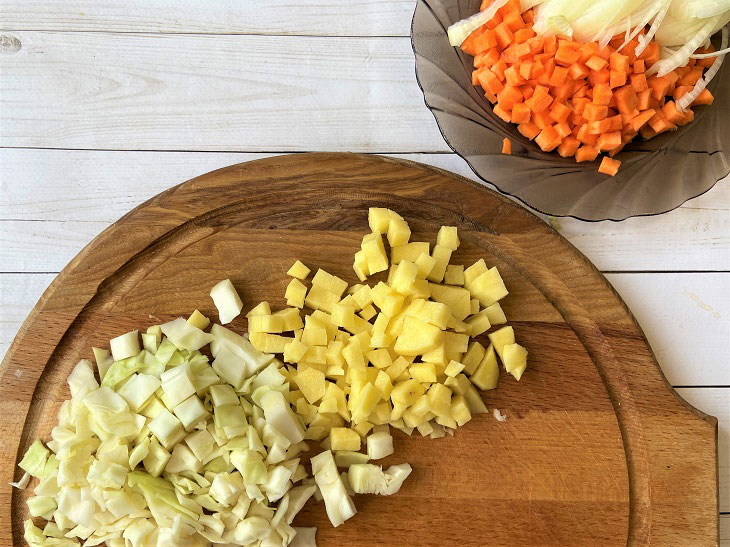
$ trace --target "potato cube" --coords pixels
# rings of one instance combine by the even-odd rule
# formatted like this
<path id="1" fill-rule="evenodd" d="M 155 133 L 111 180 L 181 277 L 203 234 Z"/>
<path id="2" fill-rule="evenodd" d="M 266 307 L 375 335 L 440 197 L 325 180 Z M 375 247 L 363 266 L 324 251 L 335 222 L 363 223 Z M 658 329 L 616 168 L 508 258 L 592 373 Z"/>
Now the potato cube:
<path id="1" fill-rule="evenodd" d="M 371 333 L 372 336 L 383 334 L 385 334 L 386 331 L 391 319 L 390 317 L 383 313 L 379 313 L 374 321 L 373 326 Z"/>
<path id="2" fill-rule="evenodd" d="M 297 308 L 303 308 L 307 289 L 305 285 L 301 283 L 302 282 L 295 278 L 290 281 L 285 292 L 285 296 L 288 306 L 293 306 Z"/>
<path id="3" fill-rule="evenodd" d="M 418 267 L 418 271 L 417 278 L 422 279 L 426 279 L 432 270 L 436 263 L 436 259 L 431 256 L 427 252 L 422 252 L 415 261 L 415 263 Z"/>
<path id="4" fill-rule="evenodd" d="M 450 429 L 456 429 L 457 425 L 456 421 L 450 416 L 440 416 L 435 419 L 436 423 Z"/>
<path id="5" fill-rule="evenodd" d="M 349 367 L 364 368 L 367 366 L 359 343 L 355 341 L 350 341 L 345 347 L 342 352 L 343 356 Z"/>
<path id="6" fill-rule="evenodd" d="M 505 345 L 515 344 L 514 331 L 511 326 L 506 326 L 489 334 L 488 336 L 501 360 L 504 362 L 503 357 L 503 349 Z"/>
<path id="7" fill-rule="evenodd" d="M 487 331 L 491 326 L 486 310 L 483 311 L 471 316 L 465 321 L 469 328 L 469 332 L 471 337 L 476 337 L 483 333 Z"/>
<path id="8" fill-rule="evenodd" d="M 375 367 L 379 369 L 384 369 L 388 367 L 392 364 L 392 359 L 390 354 L 387 349 L 382 348 L 371 351 L 366 354 L 369 361 Z"/>
<path id="9" fill-rule="evenodd" d="M 286 345 L 284 349 L 284 361 L 287 363 L 296 363 L 300 361 L 304 356 L 309 347 L 298 340 L 294 339 Z"/>
<path id="10" fill-rule="evenodd" d="M 324 373 L 314 368 L 308 367 L 306 369 L 297 371 L 295 378 L 296 383 L 299 389 L 310 404 L 313 404 L 320 400 L 325 394 L 326 386 Z"/>
<path id="11" fill-rule="evenodd" d="M 274 334 L 251 332 L 249 335 L 249 339 L 254 348 L 264 353 L 283 353 L 286 346 L 292 339 L 292 338 L 280 336 Z"/>
<path id="12" fill-rule="evenodd" d="M 382 403 L 377 405 L 374 411 L 369 418 L 369 421 L 377 425 L 384 424 L 388 424 L 391 420 L 391 412 L 392 408 L 389 401 Z"/>
<path id="13" fill-rule="evenodd" d="M 469 289 L 474 297 L 478 298 L 481 305 L 486 307 L 490 306 L 499 300 L 505 297 L 508 293 L 503 281 L 496 267 L 493 267 L 482 274 L 472 281 Z"/>
<path id="14" fill-rule="evenodd" d="M 323 371 L 326 370 L 326 347 L 322 346 L 310 346 L 307 350 L 301 361 L 302 363 L 306 363 L 314 365 L 322 365 L 320 367 Z"/>
<path id="15" fill-rule="evenodd" d="M 379 233 L 387 233 L 389 226 L 391 220 L 403 220 L 403 217 L 391 210 L 386 208 L 382 208 L 370 207 L 368 213 L 368 223 L 372 232 Z"/>
<path id="16" fill-rule="evenodd" d="M 396 264 L 405 259 L 415 263 L 419 256 L 423 253 L 430 254 L 430 244 L 427 242 L 411 242 L 404 245 L 391 248 L 391 263 Z"/>
<path id="17" fill-rule="evenodd" d="M 471 302 L 471 313 L 472 315 L 478 313 L 480 308 L 479 300 L 477 299 L 472 299 Z"/>
<path id="18" fill-rule="evenodd" d="M 402 418 L 407 426 L 410 427 L 416 428 L 428 422 L 429 417 L 427 415 L 421 416 L 417 416 L 413 413 L 411 409 L 406 409 L 403 414 Z"/>
<path id="19" fill-rule="evenodd" d="M 444 279 L 444 283 L 449 285 L 453 285 L 462 286 L 464 283 L 464 269 L 463 265 L 448 265 L 445 272 Z"/>
<path id="20" fill-rule="evenodd" d="M 402 355 L 410 355 L 414 356 L 426 353 L 436 348 L 443 343 L 444 336 L 442 331 L 437 327 L 428 324 L 413 317 L 407 317 L 404 319 L 402 332 L 398 335 L 393 351 Z"/>
<path id="21" fill-rule="evenodd" d="M 412 364 L 409 368 L 409 373 L 413 379 L 421 383 L 432 383 L 437 381 L 435 367 L 433 363 L 427 363 L 424 362 Z"/>
<path id="22" fill-rule="evenodd" d="M 373 429 L 374 425 L 368 421 L 364 421 L 352 426 L 352 429 L 355 431 L 363 438 Z"/>
<path id="23" fill-rule="evenodd" d="M 259 316 L 253 316 L 248 319 L 248 329 L 249 333 L 282 333 L 284 327 L 282 318 L 270 315 L 261 315 Z"/>
<path id="24" fill-rule="evenodd" d="M 439 417 L 450 417 L 451 398 L 452 394 L 451 390 L 442 384 L 435 383 L 428 389 L 427 395 L 430 405 L 430 411 Z"/>
<path id="25" fill-rule="evenodd" d="M 411 231 L 407 222 L 401 219 L 390 219 L 387 231 L 387 238 L 391 247 L 401 246 L 407 244 L 411 234 Z"/>
<path id="26" fill-rule="evenodd" d="M 417 381 L 413 379 L 409 379 L 399 383 L 394 386 L 391 392 L 390 397 L 394 405 L 400 406 L 406 408 L 415 402 L 419 397 L 425 393 L 425 388 Z"/>
<path id="27" fill-rule="evenodd" d="M 275 312 L 272 316 L 281 318 L 283 325 L 283 332 L 299 330 L 304 326 L 301 317 L 297 308 L 285 308 L 285 309 Z"/>
<path id="28" fill-rule="evenodd" d="M 442 226 L 439 231 L 437 235 L 437 244 L 447 248 L 454 252 L 459 246 L 460 242 L 457 231 L 457 227 L 451 226 Z"/>
<path id="29" fill-rule="evenodd" d="M 462 361 L 466 373 L 470 375 L 474 373 L 483 359 L 486 352 L 485 348 L 477 341 L 472 341 L 469 346 L 465 356 Z"/>
<path id="30" fill-rule="evenodd" d="M 499 376 L 499 369 L 495 355 L 494 346 L 490 344 L 479 366 L 470 379 L 473 384 L 483 390 L 489 390 L 497 387 Z"/>
<path id="31" fill-rule="evenodd" d="M 437 261 L 427 277 L 429 281 L 440 283 L 443 279 L 447 267 L 451 258 L 452 250 L 437 244 L 435 245 L 431 256 Z"/>
<path id="32" fill-rule="evenodd" d="M 393 388 L 391 379 L 385 371 L 379 370 L 377 375 L 375 379 L 374 384 L 381 394 L 381 398 L 387 401 L 390 399 L 390 394 Z"/>
<path id="33" fill-rule="evenodd" d="M 385 369 L 385 370 L 389 377 L 393 380 L 397 378 L 407 370 L 410 364 L 410 362 L 402 356 L 398 356 L 393 362 L 390 366 Z"/>
<path id="34" fill-rule="evenodd" d="M 429 286 L 429 282 L 425 279 L 418 279 L 418 278 L 414 281 L 412 286 L 406 295 L 415 298 L 427 299 L 431 295 Z"/>
<path id="35" fill-rule="evenodd" d="M 338 407 L 337 400 L 333 397 L 324 397 L 321 401 L 318 410 L 321 413 L 337 413 Z"/>
<path id="36" fill-rule="evenodd" d="M 433 425 L 429 422 L 425 422 L 417 426 L 416 428 L 423 437 L 425 437 L 432 434 L 434 431 Z"/>
<path id="37" fill-rule="evenodd" d="M 301 342 L 308 346 L 327 346 L 328 342 L 328 334 L 326 328 L 317 325 L 310 321 L 305 327 L 302 334 Z"/>
<path id="38" fill-rule="evenodd" d="M 506 323 L 507 319 L 499 303 L 497 302 L 488 307 L 484 310 L 491 325 L 497 325 Z"/>
<path id="39" fill-rule="evenodd" d="M 334 324 L 347 330 L 352 331 L 355 325 L 355 317 L 354 308 L 342 302 L 340 302 L 333 307 L 331 316 L 331 320 Z"/>
<path id="40" fill-rule="evenodd" d="M 450 309 L 447 305 L 440 302 L 426 301 L 422 301 L 423 303 L 415 316 L 428 323 L 437 327 L 442 330 L 446 329 L 450 318 L 452 317 Z"/>
<path id="41" fill-rule="evenodd" d="M 411 413 L 417 416 L 423 416 L 430 412 L 430 402 L 426 394 L 424 392 L 410 407 Z"/>
<path id="42" fill-rule="evenodd" d="M 527 351 L 523 346 L 516 344 L 508 344 L 503 347 L 503 362 L 505 369 L 519 381 L 527 365 Z"/>
<path id="43" fill-rule="evenodd" d="M 290 268 L 287 272 L 287 275 L 297 279 L 302 280 L 306 278 L 309 274 L 311 270 L 301 262 L 297 260 Z"/>
<path id="44" fill-rule="evenodd" d="M 256 306 L 246 314 L 246 317 L 249 318 L 253 316 L 266 315 L 271 315 L 271 311 L 269 303 L 267 301 L 263 301 Z"/>
<path id="45" fill-rule="evenodd" d="M 484 259 L 480 259 L 468 268 L 466 268 L 464 272 L 464 276 L 465 280 L 464 285 L 467 289 L 470 289 L 472 281 L 480 275 L 488 270 Z"/>
<path id="46" fill-rule="evenodd" d="M 331 450 L 335 451 L 342 450 L 355 451 L 359 451 L 361 444 L 361 438 L 358 433 L 349 428 L 339 427 L 331 428 L 330 435 Z"/>
<path id="47" fill-rule="evenodd" d="M 314 310 L 321 310 L 328 313 L 331 313 L 334 307 L 339 301 L 340 299 L 338 295 L 320 286 L 315 286 L 313 285 L 307 294 L 305 301 L 306 306 Z"/>
<path id="48" fill-rule="evenodd" d="M 352 421 L 356 424 L 367 420 L 368 415 L 369 416 L 381 399 L 381 393 L 372 383 L 368 382 L 364 386 L 358 393 L 354 395 L 354 404 L 352 407 Z M 351 401 L 353 397 L 351 393 Z"/>
<path id="49" fill-rule="evenodd" d="M 444 344 L 442 344 L 433 350 L 422 355 L 421 360 L 426 363 L 443 364 L 447 362 L 446 350 Z"/>
<path id="50" fill-rule="evenodd" d="M 463 395 L 458 395 L 452 398 L 450 412 L 451 416 L 456 422 L 458 426 L 462 426 L 471 420 L 472 416 L 467 401 Z"/>
<path id="51" fill-rule="evenodd" d="M 389 294 L 383 301 L 383 305 L 381 311 L 386 315 L 392 317 L 401 311 L 405 299 L 403 295 L 395 294 Z"/>
<path id="52" fill-rule="evenodd" d="M 319 286 L 335 294 L 340 298 L 347 288 L 348 283 L 338 277 L 331 274 L 322 269 L 318 269 L 312 280 L 312 286 Z"/>
<path id="53" fill-rule="evenodd" d="M 198 310 L 196 309 L 190 316 L 187 320 L 188 324 L 202 330 L 208 327 L 211 321 Z"/>
<path id="54" fill-rule="evenodd" d="M 462 321 L 471 313 L 471 297 L 470 293 L 467 289 L 460 287 L 436 284 L 437 283 L 429 283 L 429 287 L 432 300 L 442 303 L 449 307 L 450 311 L 456 321 Z"/>
<path id="55" fill-rule="evenodd" d="M 315 310 L 311 315 L 307 317 L 307 322 L 312 321 L 316 321 L 318 326 L 324 327 L 327 331 L 327 335 L 329 340 L 333 340 L 338 330 L 336 325 L 332 322 L 330 314 L 320 310 Z"/>
<path id="56" fill-rule="evenodd" d="M 396 267 L 390 285 L 392 289 L 402 294 L 408 293 L 411 289 L 418 273 L 418 267 L 415 263 L 408 260 L 402 260 Z"/>
<path id="57" fill-rule="evenodd" d="M 372 303 L 371 287 L 367 285 L 362 285 L 357 291 L 352 294 L 353 299 L 355 300 L 360 309 L 364 309 Z"/>
<path id="58" fill-rule="evenodd" d="M 378 233 L 369 234 L 364 237 L 361 245 L 361 249 L 364 253 L 367 264 L 368 271 L 371 275 L 388 269 L 388 260 L 381 235 Z"/>
<path id="59" fill-rule="evenodd" d="M 452 360 L 447 366 L 444 371 L 445 376 L 455 377 L 465 369 L 464 365 L 458 361 Z"/>
<path id="60" fill-rule="evenodd" d="M 369 304 L 358 313 L 364 320 L 368 321 L 377 315 L 377 311 L 375 309 L 372 304 Z"/>
<path id="61" fill-rule="evenodd" d="M 444 341 L 447 354 L 448 353 L 464 353 L 468 350 L 469 336 L 465 334 L 446 332 Z"/>
<path id="62" fill-rule="evenodd" d="M 361 251 L 356 252 L 354 256 L 353 269 L 357 276 L 360 281 L 365 281 L 369 274 L 367 260 L 364 251 L 360 250 Z"/>

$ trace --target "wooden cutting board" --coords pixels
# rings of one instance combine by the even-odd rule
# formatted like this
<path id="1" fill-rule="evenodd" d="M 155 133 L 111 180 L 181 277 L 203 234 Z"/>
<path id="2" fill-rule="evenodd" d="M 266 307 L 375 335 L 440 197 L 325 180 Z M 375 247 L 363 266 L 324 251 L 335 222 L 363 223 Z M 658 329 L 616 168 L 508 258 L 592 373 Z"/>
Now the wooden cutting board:
<path id="1" fill-rule="evenodd" d="M 398 494 L 391 497 L 357 496 L 358 515 L 336 530 L 327 521 L 322 504 L 310 503 L 294 524 L 317 526 L 319 545 L 504 545 L 642 545 L 706 546 L 718 543 L 717 421 L 686 404 L 666 382 L 641 331 L 623 302 L 594 266 L 555 231 L 520 206 L 468 180 L 430 167 L 383 157 L 346 154 L 305 154 L 275 157 L 222 169 L 176 186 L 136 208 L 98 236 L 56 278 L 23 325 L 0 368 L 1 516 L 0 545 L 21 544 L 24 495 L 6 486 L 17 474 L 15 464 L 35 437 L 48 438 L 59 403 L 69 395 L 64 381 L 77 360 L 118 334 L 185 315 L 197 307 L 208 316 L 217 316 L 208 292 L 215 282 L 230 276 L 248 308 L 266 298 L 274 306 L 284 306 L 285 272 L 296 258 L 356 283 L 350 263 L 367 228 L 367 207 L 389 207 L 401 213 L 411 225 L 415 239 L 434 239 L 439 225 L 458 225 L 462 245 L 451 261 L 468 265 L 482 257 L 501 272 L 511 293 L 502 303 L 520 342 L 530 350 L 530 366 L 519 383 L 503 373 L 498 388 L 483 395 L 489 408 L 498 408 L 508 419 L 500 423 L 491 414 L 477 416 L 454 436 L 436 440 L 397 434 L 396 453 L 383 463 L 409 461 L 415 470 Z M 242 333 L 246 321 L 239 318 L 231 326 Z"/>

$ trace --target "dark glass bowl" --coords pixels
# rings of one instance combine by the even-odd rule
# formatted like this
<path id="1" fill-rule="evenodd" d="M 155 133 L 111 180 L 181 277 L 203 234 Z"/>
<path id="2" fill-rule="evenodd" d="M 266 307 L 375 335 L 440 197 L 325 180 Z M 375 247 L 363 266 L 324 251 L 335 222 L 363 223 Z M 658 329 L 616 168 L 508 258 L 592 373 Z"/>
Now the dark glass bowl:
<path id="1" fill-rule="evenodd" d="M 578 164 L 571 158 L 565 159 L 554 153 L 545 153 L 518 132 L 515 125 L 504 122 L 494 114 L 481 89 L 471 85 L 472 57 L 449 45 L 446 29 L 453 23 L 478 12 L 481 0 L 418 0 L 414 14 L 411 33 L 416 62 L 416 77 L 429 107 L 447 144 L 466 161 L 480 178 L 542 213 L 557 216 L 568 216 L 591 221 L 610 220 L 619 221 L 630 217 L 664 213 L 707 191 L 730 171 L 730 60 L 726 60 L 708 87 L 715 97 L 714 105 L 695 107 L 695 121 L 675 131 L 666 133 L 647 141 L 632 142 L 616 156 L 622 163 L 617 176 L 611 177 L 597 172 L 599 161 Z M 506 137 L 512 141 L 512 155 L 501 155 L 502 141 Z"/>

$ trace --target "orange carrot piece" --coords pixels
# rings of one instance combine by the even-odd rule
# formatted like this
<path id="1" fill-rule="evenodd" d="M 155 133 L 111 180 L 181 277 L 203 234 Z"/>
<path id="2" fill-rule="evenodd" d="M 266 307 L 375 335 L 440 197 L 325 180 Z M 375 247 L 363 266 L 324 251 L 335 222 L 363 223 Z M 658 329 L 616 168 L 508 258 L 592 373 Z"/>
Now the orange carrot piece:
<path id="1" fill-rule="evenodd" d="M 649 109 L 643 111 L 629 122 L 630 127 L 634 132 L 638 132 L 655 114 L 657 112 L 653 109 Z"/>
<path id="2" fill-rule="evenodd" d="M 599 83 L 594 86 L 593 93 L 593 103 L 599 105 L 609 105 L 613 94 L 608 84 L 603 83 Z"/>
<path id="3" fill-rule="evenodd" d="M 492 66 L 490 70 L 496 75 L 501 82 L 504 82 L 506 78 L 505 76 L 505 72 L 508 67 L 507 63 L 501 57 L 500 60 Z"/>
<path id="4" fill-rule="evenodd" d="M 608 131 L 611 125 L 608 118 L 601 120 L 588 122 L 588 133 L 594 135 L 599 135 Z"/>
<path id="5" fill-rule="evenodd" d="M 550 36 L 545 38 L 544 37 L 543 50 L 546 53 L 551 54 L 556 52 L 558 48 L 557 43 L 557 36 Z"/>
<path id="6" fill-rule="evenodd" d="M 544 38 L 541 36 L 537 36 L 532 38 L 531 38 L 526 42 L 530 47 L 530 49 L 533 54 L 537 54 L 543 50 L 544 44 Z"/>
<path id="7" fill-rule="evenodd" d="M 512 110 L 514 103 L 522 102 L 523 97 L 519 88 L 511 86 L 507 86 L 497 94 L 497 101 L 500 107 L 505 110 Z"/>
<path id="8" fill-rule="evenodd" d="M 546 110 L 541 112 L 532 114 L 532 120 L 541 130 L 553 125 L 554 121 L 550 116 L 549 110 Z"/>
<path id="9" fill-rule="evenodd" d="M 629 72 L 629 66 L 628 57 L 617 52 L 610 53 L 609 64 L 610 62 L 610 69 L 616 71 L 625 73 Z"/>
<path id="10" fill-rule="evenodd" d="M 479 83 L 484 90 L 489 92 L 494 95 L 500 92 L 504 87 L 504 86 L 497 76 L 489 69 L 483 69 L 478 75 Z"/>
<path id="11" fill-rule="evenodd" d="M 692 106 L 697 105 L 711 105 L 714 101 L 714 97 L 708 89 L 703 89 L 697 97 L 692 103 Z"/>
<path id="12" fill-rule="evenodd" d="M 637 93 L 648 88 L 647 80 L 645 74 L 631 74 L 630 78 L 631 85 Z"/>
<path id="13" fill-rule="evenodd" d="M 567 136 L 561 143 L 558 147 L 558 154 L 563 157 L 567 157 L 574 156 L 580 145 L 580 141 L 575 137 Z"/>
<path id="14" fill-rule="evenodd" d="M 652 92 L 651 88 L 646 90 L 642 91 L 637 94 L 638 101 L 637 108 L 640 110 L 645 110 L 649 108 L 649 101 Z"/>
<path id="15" fill-rule="evenodd" d="M 677 85 L 685 86 L 694 86 L 697 82 L 702 76 L 703 72 L 703 68 L 693 68 L 678 80 Z"/>
<path id="16" fill-rule="evenodd" d="M 528 99 L 525 102 L 535 114 L 543 111 L 548 108 L 551 104 L 553 99 L 547 92 L 541 92 L 537 90 L 542 88 L 536 88 L 534 94 Z"/>
<path id="17" fill-rule="evenodd" d="M 585 145 L 579 148 L 575 153 L 576 162 L 578 163 L 595 160 L 598 155 L 598 150 L 591 146 Z"/>
<path id="18" fill-rule="evenodd" d="M 583 79 L 588 76 L 589 72 L 588 68 L 583 64 L 579 62 L 575 62 L 570 66 L 568 74 L 572 79 L 577 80 Z"/>
<path id="19" fill-rule="evenodd" d="M 584 144 L 591 146 L 595 146 L 597 142 L 598 135 L 590 134 L 588 130 L 588 123 L 581 125 L 576 135 L 579 141 L 580 141 Z"/>
<path id="20" fill-rule="evenodd" d="M 592 101 L 590 99 L 577 97 L 571 101 L 574 110 L 578 115 L 582 115 L 586 105 Z"/>
<path id="21" fill-rule="evenodd" d="M 567 137 L 570 136 L 572 131 L 570 126 L 566 122 L 562 122 L 555 125 L 554 127 L 561 141 Z"/>
<path id="22" fill-rule="evenodd" d="M 518 70 L 515 66 L 511 66 L 505 70 L 506 82 L 508 86 L 519 86 L 525 83 L 527 81 L 520 74 Z"/>
<path id="23" fill-rule="evenodd" d="M 535 141 L 544 152 L 549 152 L 555 149 L 560 143 L 560 138 L 555 128 L 551 126 L 544 128 L 536 138 Z"/>
<path id="24" fill-rule="evenodd" d="M 623 128 L 624 123 L 623 119 L 621 115 L 617 115 L 606 118 L 609 124 L 607 131 L 612 132 L 619 131 Z"/>
<path id="25" fill-rule="evenodd" d="M 599 71 L 603 69 L 608 63 L 602 58 L 596 55 L 595 55 L 586 61 L 585 65 L 589 68 L 594 71 Z"/>
<path id="26" fill-rule="evenodd" d="M 574 112 L 570 115 L 570 116 L 568 121 L 574 126 L 578 126 L 583 124 L 587 122 L 586 121 L 581 115 Z"/>
<path id="27" fill-rule="evenodd" d="M 601 105 L 597 105 L 593 103 L 587 103 L 584 108 L 582 115 L 587 120 L 591 121 L 595 121 L 603 119 L 607 117 L 608 111 L 608 107 Z"/>
<path id="28" fill-rule="evenodd" d="M 505 154 L 510 155 L 512 151 L 512 145 L 511 141 L 507 138 L 504 138 L 503 141 L 502 150 L 502 154 Z"/>
<path id="29" fill-rule="evenodd" d="M 516 31 L 525 27 L 525 23 L 520 14 L 519 11 L 514 11 L 503 17 L 503 21 L 505 25 L 506 24 L 511 31 Z"/>
<path id="30" fill-rule="evenodd" d="M 656 134 L 676 128 L 676 125 L 667 119 L 661 111 L 657 111 L 655 115 L 649 120 L 648 124 L 655 133 Z"/>
<path id="31" fill-rule="evenodd" d="M 645 61 L 647 67 L 650 67 L 660 59 L 660 48 L 659 44 L 655 41 L 651 41 L 644 50 L 639 57 Z"/>
<path id="32" fill-rule="evenodd" d="M 632 117 L 638 114 L 638 104 L 639 100 L 635 90 L 631 85 L 626 85 L 614 91 L 614 95 L 616 100 L 616 107 L 621 114 Z"/>
<path id="33" fill-rule="evenodd" d="M 683 112 L 679 111 L 674 101 L 668 101 L 662 108 L 662 112 L 665 118 L 671 122 L 679 126 L 685 125 L 691 121 L 690 116 L 693 120 L 694 115 L 688 113 L 693 112 L 689 109 Z"/>
<path id="34" fill-rule="evenodd" d="M 675 101 L 679 99 L 684 95 L 689 92 L 693 90 L 694 86 L 687 86 L 682 85 L 675 87 L 674 92 L 673 90 L 672 96 Z"/>
<path id="35" fill-rule="evenodd" d="M 610 83 L 610 71 L 607 67 L 599 71 L 591 71 L 588 77 L 589 82 L 594 86 L 599 83 Z"/>
<path id="36" fill-rule="evenodd" d="M 534 93 L 534 87 L 533 87 L 529 85 L 525 85 L 520 87 L 520 89 L 522 93 L 525 100 L 531 98 Z"/>
<path id="37" fill-rule="evenodd" d="M 556 66 L 553 71 L 549 79 L 549 86 L 559 86 L 565 83 L 566 79 L 568 75 L 568 69 L 560 66 Z"/>
<path id="38" fill-rule="evenodd" d="M 532 64 L 531 72 L 530 77 L 534 79 L 535 78 L 539 76 L 543 73 L 545 69 L 544 64 L 540 61 L 536 59 L 535 59 Z"/>
<path id="39" fill-rule="evenodd" d="M 493 105 L 493 112 L 503 120 L 506 122 L 511 122 L 511 112 L 502 108 L 499 104 Z"/>
<path id="40" fill-rule="evenodd" d="M 554 102 L 551 107 L 550 111 L 550 115 L 553 120 L 557 123 L 565 122 L 568 118 L 572 111 L 569 107 L 564 104 L 560 102 Z"/>
<path id="41" fill-rule="evenodd" d="M 604 156 L 598 169 L 598 172 L 612 176 L 616 175 L 620 166 L 621 162 L 617 160 Z"/>
<path id="42" fill-rule="evenodd" d="M 555 59 L 556 63 L 565 66 L 569 66 L 579 61 L 580 57 L 580 52 L 573 47 L 569 47 L 565 45 L 561 45 L 557 50 L 555 54 Z M 545 51 L 547 52 L 547 47 Z"/>
<path id="43" fill-rule="evenodd" d="M 618 131 L 614 132 L 606 132 L 598 136 L 597 147 L 601 150 L 612 150 L 620 146 L 621 146 L 621 133 Z"/>
<path id="44" fill-rule="evenodd" d="M 530 80 L 533 68 L 533 62 L 521 62 L 519 65 L 519 73 L 521 77 L 525 80 Z"/>
<path id="45" fill-rule="evenodd" d="M 474 46 L 474 41 L 480 33 L 480 29 L 476 29 L 478 30 L 472 32 L 461 44 L 460 49 L 464 52 L 470 55 L 475 56 L 477 52 Z"/>
<path id="46" fill-rule="evenodd" d="M 494 29 L 498 45 L 503 50 L 509 46 L 512 42 L 514 38 L 514 35 L 512 31 L 509 27 L 507 23 L 502 22 Z"/>
<path id="47" fill-rule="evenodd" d="M 475 50 L 479 53 L 488 50 L 497 46 L 497 43 L 494 31 L 490 30 L 486 30 L 474 39 L 473 43 Z"/>
<path id="48" fill-rule="evenodd" d="M 626 72 L 615 70 L 610 70 L 609 77 L 609 88 L 615 88 L 620 87 L 626 84 L 627 78 Z"/>
<path id="49" fill-rule="evenodd" d="M 532 140 L 540 133 L 540 129 L 534 123 L 528 122 L 530 123 L 523 123 L 518 125 L 518 131 L 524 136 L 530 140 Z"/>
<path id="50" fill-rule="evenodd" d="M 553 89 L 553 95 L 558 98 L 565 100 L 569 98 L 574 94 L 575 86 L 575 82 L 569 79 L 561 85 Z"/>
<path id="51" fill-rule="evenodd" d="M 519 124 L 528 123 L 531 118 L 531 111 L 527 105 L 522 102 L 518 102 L 513 105 L 512 110 L 512 123 Z"/>
<path id="52" fill-rule="evenodd" d="M 644 73 L 645 71 L 645 61 L 642 59 L 638 59 L 633 62 L 633 72 L 638 74 L 639 73 Z"/>
<path id="53" fill-rule="evenodd" d="M 520 43 L 525 43 L 532 37 L 536 36 L 535 32 L 530 28 L 520 28 L 514 32 L 514 41 L 519 44 Z"/>

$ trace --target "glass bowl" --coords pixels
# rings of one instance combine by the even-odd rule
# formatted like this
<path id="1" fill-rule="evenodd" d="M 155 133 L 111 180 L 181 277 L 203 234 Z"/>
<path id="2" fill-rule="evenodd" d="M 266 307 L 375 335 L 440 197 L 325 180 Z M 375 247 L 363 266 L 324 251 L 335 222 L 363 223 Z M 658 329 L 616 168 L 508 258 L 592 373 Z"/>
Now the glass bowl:
<path id="1" fill-rule="evenodd" d="M 537 211 L 554 216 L 569 216 L 588 221 L 612 220 L 619 221 L 630 217 L 665 213 L 702 194 L 730 172 L 728 153 L 730 146 L 730 60 L 726 60 L 708 87 L 715 97 L 714 105 L 696 107 L 693 122 L 672 132 L 664 133 L 650 140 L 631 142 L 616 156 L 622 163 L 617 175 L 613 177 L 597 173 L 598 161 L 577 164 L 572 158 L 563 159 L 556 153 L 545 153 L 519 133 L 515 125 L 503 121 L 494 114 L 481 89 L 471 85 L 472 57 L 449 45 L 446 29 L 453 23 L 478 12 L 481 0 L 418 0 L 413 17 L 411 35 L 416 62 L 416 77 L 429 107 L 447 144 L 466 161 L 477 175 L 503 193 L 516 198 Z M 512 155 L 501 155 L 502 141 L 506 137 L 512 141 Z"/>

